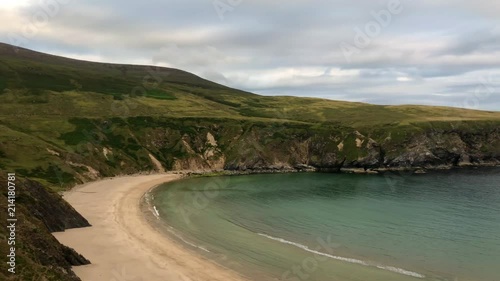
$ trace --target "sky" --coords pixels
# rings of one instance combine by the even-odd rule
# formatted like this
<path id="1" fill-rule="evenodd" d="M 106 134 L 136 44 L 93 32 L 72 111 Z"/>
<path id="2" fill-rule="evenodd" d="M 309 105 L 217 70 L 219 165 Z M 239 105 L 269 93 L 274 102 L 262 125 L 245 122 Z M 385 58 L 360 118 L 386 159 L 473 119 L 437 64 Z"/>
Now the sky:
<path id="1" fill-rule="evenodd" d="M 500 110 L 500 1 L 490 0 L 355 0 L 145 0 L 141 1 L 123 0 L 1 0 L 0 5 L 0 41 L 39 51 L 68 57 L 95 61 L 155 65 L 182 69 L 218 83 L 264 95 L 289 95 L 384 104 L 410 104 L 441 105 L 488 110 Z"/>

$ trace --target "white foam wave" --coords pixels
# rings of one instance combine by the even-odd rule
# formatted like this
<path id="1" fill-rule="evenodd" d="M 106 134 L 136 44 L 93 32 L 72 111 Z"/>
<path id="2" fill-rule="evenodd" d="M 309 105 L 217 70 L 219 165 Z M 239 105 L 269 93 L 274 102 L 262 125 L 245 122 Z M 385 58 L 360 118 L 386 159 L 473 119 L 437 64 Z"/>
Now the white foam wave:
<path id="1" fill-rule="evenodd" d="M 185 239 L 180 235 L 175 232 L 172 227 L 169 227 L 168 231 L 178 238 L 179 239 L 186 244 L 204 251 L 206 252 L 210 252 L 209 250 L 201 246 L 199 246 L 190 242 Z"/>
<path id="2" fill-rule="evenodd" d="M 154 215 L 155 215 L 157 219 L 160 219 L 160 215 L 156 207 L 157 206 L 153 206 L 154 211 Z"/>
<path id="3" fill-rule="evenodd" d="M 148 208 L 151 212 L 158 220 L 160 219 L 160 215 L 156 207 L 157 206 L 152 205 L 152 203 L 153 195 L 148 192 L 147 192 L 144 197 L 146 204 Z"/>
<path id="4" fill-rule="evenodd" d="M 425 276 L 421 274 L 403 269 L 395 267 L 389 266 L 376 265 L 368 263 L 368 262 L 357 259 L 338 256 L 332 255 L 311 249 L 307 246 L 280 238 L 274 237 L 266 234 L 258 233 L 258 235 L 286 244 L 288 244 L 299 248 L 311 253 L 327 257 L 333 259 L 360 265 L 367 266 L 373 266 L 383 270 L 387 270 L 393 272 L 401 274 L 418 278 L 425 278 Z"/>
<path id="5" fill-rule="evenodd" d="M 170 225 L 167 230 L 176 237 L 183 242 L 188 245 L 206 252 L 210 252 L 209 250 L 201 246 L 199 246 L 190 242 L 185 239 L 180 235 L 174 231 L 174 230 Z M 158 210 L 155 205 L 152 205 L 151 202 L 153 200 L 154 196 L 148 192 L 145 197 L 145 200 L 147 204 L 149 209 L 158 220 L 160 219 L 160 215 Z"/>
<path id="6" fill-rule="evenodd" d="M 424 275 L 414 272 L 399 268 L 390 266 L 385 266 L 377 265 L 376 267 L 380 269 L 386 270 L 397 273 L 401 274 L 418 278 L 425 278 L 425 275 Z"/>

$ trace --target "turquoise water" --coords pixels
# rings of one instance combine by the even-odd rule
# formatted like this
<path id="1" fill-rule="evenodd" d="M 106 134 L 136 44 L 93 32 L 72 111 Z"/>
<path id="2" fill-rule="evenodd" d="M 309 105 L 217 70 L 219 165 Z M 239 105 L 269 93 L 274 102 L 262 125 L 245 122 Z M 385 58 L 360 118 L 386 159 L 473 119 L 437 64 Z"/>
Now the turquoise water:
<path id="1" fill-rule="evenodd" d="M 500 169 L 432 173 L 424 175 L 400 175 L 296 174 L 260 175 L 188 179 L 163 185 L 152 193 L 154 202 L 166 231 L 186 246 L 221 264 L 257 280 L 337 280 L 341 281 L 442 280 L 470 280 L 487 281 L 500 280 Z"/>

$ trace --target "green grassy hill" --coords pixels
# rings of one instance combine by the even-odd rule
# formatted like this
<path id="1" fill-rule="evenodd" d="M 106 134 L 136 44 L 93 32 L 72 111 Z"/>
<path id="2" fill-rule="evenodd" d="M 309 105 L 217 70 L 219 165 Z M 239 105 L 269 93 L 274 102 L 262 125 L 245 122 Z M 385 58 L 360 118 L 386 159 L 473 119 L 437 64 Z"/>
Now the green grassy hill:
<path id="1" fill-rule="evenodd" d="M 405 122 L 463 120 L 483 120 L 500 119 L 500 113 L 477 111 L 440 107 L 412 106 L 382 106 L 311 98 L 262 96 L 222 86 L 181 70 L 148 66 L 111 64 L 82 61 L 44 54 L 0 43 L 0 92 L 9 105 L 2 108 L 2 116 L 8 116 L 13 114 L 45 116 L 52 115 L 72 117 L 98 117 L 115 116 L 121 112 L 113 112 L 113 104 L 117 107 L 123 105 L 130 108 L 129 116 L 155 115 L 177 117 L 208 117 L 260 119 L 283 119 L 312 122 L 338 122 L 363 125 L 369 123 Z"/>
<path id="2" fill-rule="evenodd" d="M 0 169 L 15 171 L 19 174 L 38 180 L 54 188 L 60 188 L 99 177 L 157 169 L 150 156 L 158 159 L 165 169 L 273 169 L 292 168 L 297 164 L 329 169 L 340 167 L 383 168 L 404 166 L 413 167 L 442 165 L 496 163 L 499 152 L 498 134 L 500 112 L 474 111 L 454 108 L 421 106 L 385 106 L 310 98 L 261 96 L 214 83 L 184 71 L 168 68 L 87 62 L 40 53 L 0 43 Z"/>

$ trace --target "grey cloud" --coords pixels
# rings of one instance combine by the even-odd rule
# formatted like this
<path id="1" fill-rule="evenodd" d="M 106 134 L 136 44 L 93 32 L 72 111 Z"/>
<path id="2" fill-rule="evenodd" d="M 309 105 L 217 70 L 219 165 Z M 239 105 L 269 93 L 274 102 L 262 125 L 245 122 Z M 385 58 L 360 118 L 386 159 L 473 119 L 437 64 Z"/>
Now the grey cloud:
<path id="1" fill-rule="evenodd" d="M 492 52 L 500 50 L 500 30 L 496 31 L 491 29 L 482 29 L 478 30 L 475 30 L 471 32 L 467 32 L 458 35 L 456 39 L 447 48 L 436 53 L 436 56 L 449 55 L 460 55 L 469 54 L 477 52 Z"/>
<path id="2" fill-rule="evenodd" d="M 227 78 L 221 73 L 214 71 L 206 71 L 200 75 L 207 79 L 221 84 L 228 84 L 229 82 Z"/>
<path id="3" fill-rule="evenodd" d="M 228 85 L 263 94 L 313 96 L 379 103 L 429 103 L 454 105 L 471 91 L 468 87 L 457 85 L 456 80 L 473 85 L 477 82 L 469 74 L 479 72 L 500 72 L 500 19 L 496 16 L 500 10 L 500 5 L 495 1 L 479 0 L 474 2 L 459 0 L 422 1 L 400 0 L 404 8 L 400 14 L 392 15 L 390 24 L 382 28 L 379 36 L 375 37 L 348 62 L 339 46 L 343 42 L 353 44 L 357 28 L 364 29 L 367 23 L 374 20 L 372 13 L 386 9 L 389 0 L 361 0 L 354 3 L 345 0 L 289 1 L 244 0 L 220 19 L 210 0 L 120 1 L 74 0 L 60 10 L 38 34 L 29 40 L 25 47 L 57 54 L 81 57 L 96 57 L 105 61 L 131 63 L 150 63 L 177 67 Z M 22 25 L 41 7 L 34 1 L 32 5 L 17 10 L 15 15 L 0 9 L 0 18 L 17 18 L 18 24 L 0 21 L 0 39 L 9 42 L 4 34 L 9 31 L 20 32 Z M 499 95 L 492 95 L 482 108 L 500 109 Z"/>

